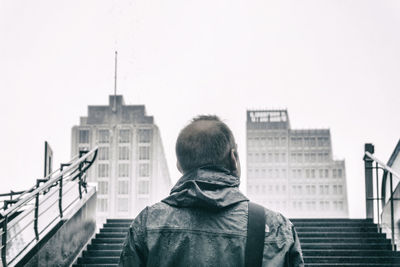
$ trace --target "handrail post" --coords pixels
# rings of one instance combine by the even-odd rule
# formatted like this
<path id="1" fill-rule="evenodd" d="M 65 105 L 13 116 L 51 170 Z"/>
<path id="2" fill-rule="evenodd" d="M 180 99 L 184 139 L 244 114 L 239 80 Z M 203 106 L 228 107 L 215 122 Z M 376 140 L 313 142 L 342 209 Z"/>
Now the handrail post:
<path id="1" fill-rule="evenodd" d="M 6 257 L 7 249 L 7 229 L 8 217 L 7 214 L 4 218 L 3 224 L 2 227 L 3 225 L 2 244 L 1 254 L 2 262 L 3 266 L 6 267 L 7 265 Z"/>
<path id="2" fill-rule="evenodd" d="M 61 177 L 59 181 L 59 199 L 58 204 L 60 216 L 61 219 L 63 217 L 62 202 L 62 197 L 63 191 L 62 193 L 63 187 L 63 177 L 61 174 Z M 61 173 L 63 170 L 64 164 L 61 164 L 60 169 Z"/>
<path id="3" fill-rule="evenodd" d="M 392 173 L 390 173 L 390 200 L 391 218 L 391 238 L 392 250 L 394 251 L 396 250 L 395 243 L 395 237 L 394 220 L 394 211 L 393 194 L 393 184 Z"/>
<path id="4" fill-rule="evenodd" d="M 373 163 L 372 159 L 371 159 L 365 155 L 363 159 L 364 160 L 365 172 L 365 184 L 366 206 L 366 218 L 369 219 L 373 219 L 374 215 L 373 194 L 373 178 L 372 163 Z M 374 152 L 374 148 L 373 144 L 371 144 L 367 143 L 366 145 L 365 143 L 365 152 L 370 152 L 372 155 Z"/>
<path id="5" fill-rule="evenodd" d="M 379 189 L 379 166 L 377 162 L 376 163 L 375 167 L 376 173 L 376 194 L 377 212 L 377 224 L 378 232 L 381 233 L 380 220 L 380 209 L 379 204 L 380 206 Z"/>
<path id="6" fill-rule="evenodd" d="M 39 191 L 36 195 L 35 200 L 35 204 L 34 221 L 34 229 L 36 240 L 39 240 L 38 226 L 38 222 L 39 204 Z M 40 182 L 38 179 L 36 184 L 38 189 Z"/>

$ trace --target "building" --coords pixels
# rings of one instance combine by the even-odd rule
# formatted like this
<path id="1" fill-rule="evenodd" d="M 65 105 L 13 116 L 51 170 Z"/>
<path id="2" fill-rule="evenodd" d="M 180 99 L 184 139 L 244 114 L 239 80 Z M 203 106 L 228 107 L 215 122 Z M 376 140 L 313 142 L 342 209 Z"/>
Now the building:
<path id="1" fill-rule="evenodd" d="M 125 105 L 122 94 L 114 96 L 109 96 L 109 105 L 103 106 L 88 106 L 88 116 L 80 118 L 80 125 L 72 127 L 71 144 L 71 154 L 75 155 L 81 150 L 87 150 L 95 146 L 99 146 L 97 159 L 94 166 L 90 170 L 87 178 L 88 182 L 97 182 L 97 213 L 99 218 L 112 217 L 134 217 L 146 206 L 156 202 L 167 196 L 171 188 L 171 183 L 159 130 L 155 124 L 152 116 L 146 116 L 145 105 Z"/>
<path id="2" fill-rule="evenodd" d="M 281 212 L 286 216 L 294 218 L 307 217 L 348 217 L 348 208 L 346 184 L 345 160 L 333 160 L 332 155 L 331 137 L 329 129 L 321 129 L 299 130 L 291 129 L 287 110 L 247 110 L 247 192 L 251 200 Z"/>

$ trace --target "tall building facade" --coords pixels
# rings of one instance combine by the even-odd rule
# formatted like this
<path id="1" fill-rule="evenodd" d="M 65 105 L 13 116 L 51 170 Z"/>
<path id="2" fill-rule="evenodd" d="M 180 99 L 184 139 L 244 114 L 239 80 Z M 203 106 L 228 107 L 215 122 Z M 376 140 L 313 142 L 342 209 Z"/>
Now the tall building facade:
<path id="1" fill-rule="evenodd" d="M 109 96 L 109 105 L 103 106 L 88 106 L 88 116 L 80 118 L 80 125 L 72 127 L 71 144 L 71 154 L 76 155 L 81 150 L 86 150 L 99 145 L 97 159 L 88 174 L 88 182 L 97 182 L 97 214 L 99 218 L 112 217 L 134 217 L 146 206 L 156 202 L 167 196 L 171 188 L 171 182 L 159 130 L 155 124 L 152 116 L 146 116 L 145 105 L 125 105 L 123 95 Z"/>
<path id="2" fill-rule="evenodd" d="M 247 192 L 251 200 L 283 213 L 286 216 L 294 218 L 309 217 L 320 218 L 339 217 L 348 218 L 348 209 L 345 164 L 344 160 L 333 160 L 330 131 L 329 129 L 311 129 L 301 130 L 291 129 L 287 110 L 247 110 Z"/>

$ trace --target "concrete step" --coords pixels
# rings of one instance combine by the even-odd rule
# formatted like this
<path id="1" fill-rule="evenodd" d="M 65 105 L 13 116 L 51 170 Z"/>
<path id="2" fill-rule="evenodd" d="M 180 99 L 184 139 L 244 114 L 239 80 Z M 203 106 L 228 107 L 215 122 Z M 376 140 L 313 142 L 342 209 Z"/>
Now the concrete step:
<path id="1" fill-rule="evenodd" d="M 307 249 L 303 250 L 303 255 L 306 256 L 320 257 L 321 256 L 382 256 L 400 256 L 400 254 L 397 252 L 390 251 L 386 250 L 361 250 L 353 249 L 349 250 L 343 249 L 327 250 L 329 249 Z"/>
<path id="2" fill-rule="evenodd" d="M 331 227 L 333 226 L 328 227 L 322 226 L 318 226 L 320 227 L 297 227 L 295 228 L 297 232 L 351 232 L 355 233 L 368 232 L 377 233 L 377 228 L 372 226 L 372 227 L 367 226 L 365 227 L 345 227 L 337 226 Z"/>
<path id="3" fill-rule="evenodd" d="M 105 233 L 100 233 L 96 234 L 95 238 L 126 238 L 127 234 L 128 233 L 116 232 L 109 232 Z"/>
<path id="4" fill-rule="evenodd" d="M 386 235 L 377 233 L 367 232 L 354 233 L 350 232 L 329 232 L 331 233 L 323 232 L 299 232 L 298 235 L 300 238 L 303 237 L 317 237 L 315 238 L 322 237 L 346 237 L 365 238 L 371 238 L 386 239 Z"/>
<path id="5" fill-rule="evenodd" d="M 90 250 L 122 250 L 122 243 L 120 244 L 102 244 L 94 243 L 96 244 L 91 244 L 87 246 L 87 249 Z"/>
<path id="6" fill-rule="evenodd" d="M 308 263 L 359 263 L 375 263 L 380 264 L 385 263 L 396 264 L 400 264 L 400 257 L 393 257 L 387 256 L 389 257 L 375 256 L 329 256 L 317 257 L 313 256 L 304 256 L 304 261 Z"/>
<path id="7" fill-rule="evenodd" d="M 91 241 L 93 241 L 92 244 L 122 244 L 124 242 L 125 238 L 96 238 Z"/>
<path id="8" fill-rule="evenodd" d="M 353 249 L 374 250 L 391 250 L 391 244 L 373 243 L 362 243 L 364 244 L 356 243 L 332 243 L 329 242 L 325 243 L 311 243 L 305 244 L 301 243 L 302 250 L 313 249 L 326 249 L 330 250 L 343 249 Z"/>
<path id="9" fill-rule="evenodd" d="M 107 232 L 111 232 L 118 233 L 116 232 L 123 233 L 127 233 L 129 229 L 128 227 L 124 228 L 125 227 L 112 227 L 108 228 L 102 228 L 100 229 L 100 233 Z"/>
<path id="10" fill-rule="evenodd" d="M 117 264 L 119 263 L 119 256 L 115 257 L 116 256 L 111 256 L 107 257 L 87 257 L 79 258 L 78 260 L 78 264 Z"/>
<path id="11" fill-rule="evenodd" d="M 83 252 L 83 257 L 100 257 L 104 256 L 109 257 L 107 256 L 119 257 L 121 253 L 121 250 L 88 250 Z"/>
<path id="12" fill-rule="evenodd" d="M 353 243 L 364 244 L 362 243 L 390 244 L 390 240 L 378 238 L 352 238 L 342 237 L 338 238 L 334 237 L 325 237 L 321 238 L 307 237 L 298 238 L 300 239 L 301 244 L 318 243 L 335 243 L 337 244 L 342 243 L 346 244 L 349 243 Z"/>

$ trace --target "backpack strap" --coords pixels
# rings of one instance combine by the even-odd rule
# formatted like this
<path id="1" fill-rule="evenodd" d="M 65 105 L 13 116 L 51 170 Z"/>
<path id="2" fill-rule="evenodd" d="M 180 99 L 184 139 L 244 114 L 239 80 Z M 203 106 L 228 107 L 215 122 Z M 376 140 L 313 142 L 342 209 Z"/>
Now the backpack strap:
<path id="1" fill-rule="evenodd" d="M 261 267 L 262 265 L 265 231 L 265 222 L 266 224 L 265 215 L 265 211 L 262 206 L 249 201 L 248 206 L 248 216 L 247 233 L 247 237 L 245 251 L 245 267 Z"/>

